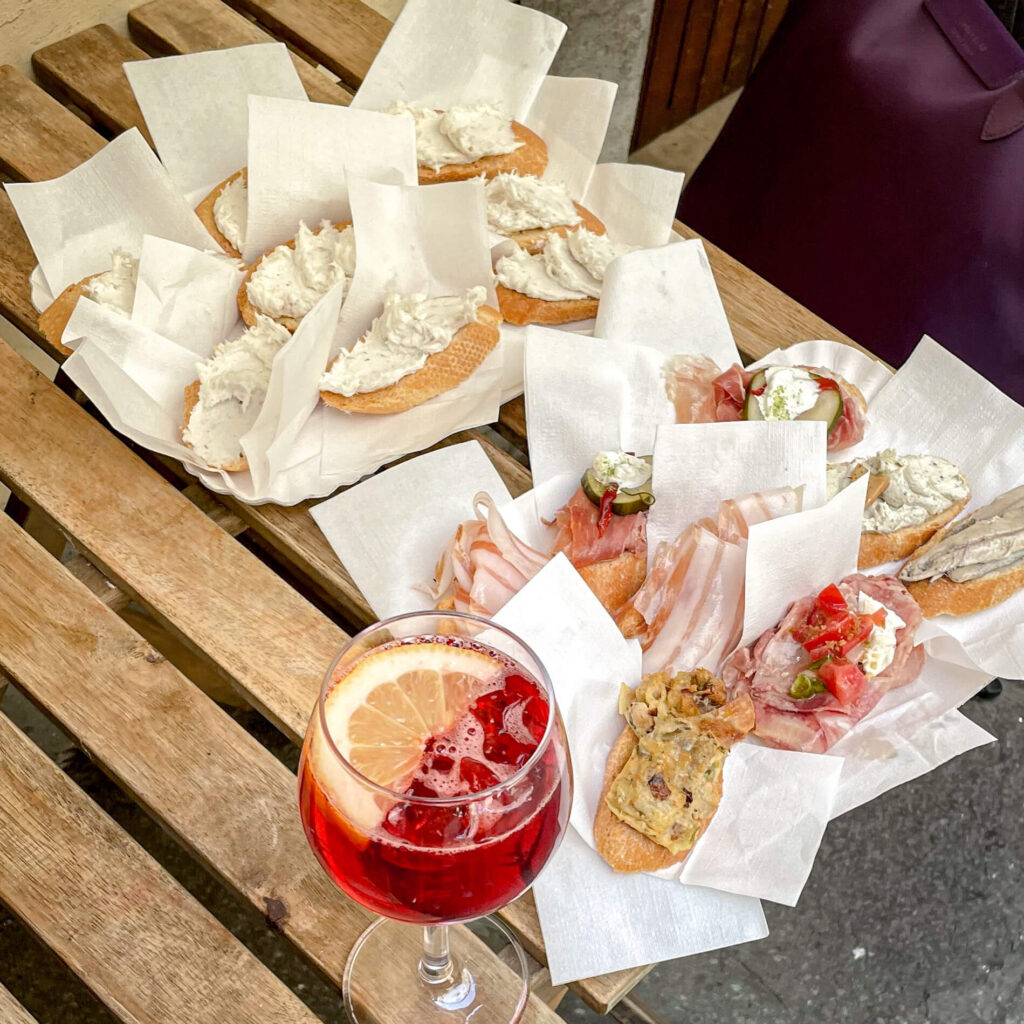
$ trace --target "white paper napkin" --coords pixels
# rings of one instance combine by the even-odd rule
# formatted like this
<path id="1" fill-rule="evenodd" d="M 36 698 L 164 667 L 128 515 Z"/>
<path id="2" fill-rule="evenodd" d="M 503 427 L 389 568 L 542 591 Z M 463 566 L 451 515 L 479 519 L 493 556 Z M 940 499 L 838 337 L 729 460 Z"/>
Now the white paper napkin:
<path id="1" fill-rule="evenodd" d="M 300 219 L 315 228 L 324 219 L 337 223 L 352 220 L 348 191 L 349 175 L 396 184 L 415 185 L 417 178 L 414 129 L 410 119 L 333 105 L 253 95 L 249 97 L 248 156 L 248 215 L 243 256 L 249 264 L 272 247 L 295 236 Z"/>
<path id="2" fill-rule="evenodd" d="M 146 233 L 202 249 L 214 249 L 212 239 L 178 191 L 137 128 L 126 131 L 89 159 L 59 178 L 33 183 L 10 183 L 4 184 L 32 247 L 52 297 L 58 295 L 65 287 L 89 275 L 110 269 L 112 252 L 121 247 L 138 257 Z"/>
<path id="3" fill-rule="evenodd" d="M 397 100 L 443 109 L 458 104 L 497 103 L 511 118 L 522 121 L 528 112 L 565 33 L 566 25 L 541 13 L 500 0 L 409 0 L 376 56 L 351 105 L 361 109 L 381 110 Z"/>
<path id="4" fill-rule="evenodd" d="M 697 239 L 637 251 L 612 260 L 606 272 L 594 333 L 596 337 L 632 342 L 660 350 L 666 354 L 706 355 L 723 367 L 740 360 L 702 240 Z"/>
<path id="5" fill-rule="evenodd" d="M 583 205 L 592 211 L 604 222 L 610 236 L 615 242 L 644 247 L 665 245 L 671 240 L 676 209 L 684 178 L 683 174 L 647 165 L 603 163 L 596 166 L 582 201 Z"/>
<path id="6" fill-rule="evenodd" d="M 194 207 L 219 183 L 242 168 L 247 160 L 248 96 L 253 93 L 305 102 L 306 94 L 284 43 L 267 43 L 124 63 L 124 69 L 159 155 L 172 180 Z"/>

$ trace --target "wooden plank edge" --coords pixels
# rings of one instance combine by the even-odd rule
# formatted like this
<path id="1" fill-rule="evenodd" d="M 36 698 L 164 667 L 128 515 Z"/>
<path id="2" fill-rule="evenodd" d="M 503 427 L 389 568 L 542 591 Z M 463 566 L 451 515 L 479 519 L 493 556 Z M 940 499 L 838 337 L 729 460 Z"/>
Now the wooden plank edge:
<path id="1" fill-rule="evenodd" d="M 1 983 L 0 986 L 0 1020 L 5 1024 L 37 1024 L 36 1018 L 31 1015 Z"/>

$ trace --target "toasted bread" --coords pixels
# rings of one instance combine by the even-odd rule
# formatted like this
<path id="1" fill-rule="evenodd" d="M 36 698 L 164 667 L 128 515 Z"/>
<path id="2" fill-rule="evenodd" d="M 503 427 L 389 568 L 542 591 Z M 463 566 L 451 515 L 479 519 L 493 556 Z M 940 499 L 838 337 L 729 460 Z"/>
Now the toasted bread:
<path id="1" fill-rule="evenodd" d="M 197 379 L 186 387 L 184 392 L 183 443 L 190 448 L 194 447 L 184 438 L 184 432 L 187 428 L 193 412 L 199 401 L 200 383 Z M 246 457 L 242 455 L 239 459 L 223 464 L 210 464 L 211 468 L 232 472 L 240 472 L 248 469 L 249 465 Z"/>
<path id="2" fill-rule="evenodd" d="M 321 389 L 320 396 L 326 404 L 346 412 L 381 415 L 405 411 L 457 386 L 475 371 L 499 342 L 501 317 L 497 311 L 487 306 L 481 306 L 477 311 L 478 320 L 465 325 L 457 331 L 446 349 L 428 356 L 423 367 L 388 386 L 348 397 Z"/>
<path id="3" fill-rule="evenodd" d="M 233 257 L 240 258 L 242 253 L 220 232 L 217 226 L 214 214 L 214 206 L 217 199 L 225 187 L 240 176 L 247 182 L 247 168 L 242 168 L 217 185 L 199 204 L 195 209 L 195 213 L 218 245 L 224 252 Z"/>
<path id="4" fill-rule="evenodd" d="M 969 498 L 969 493 L 963 500 L 956 502 L 948 509 L 930 517 L 918 525 L 905 527 L 899 530 L 888 533 L 863 532 L 861 536 L 858 560 L 858 568 L 862 569 L 876 566 L 894 560 L 907 558 L 927 541 L 938 531 L 958 515 L 966 505 Z"/>
<path id="5" fill-rule="evenodd" d="M 615 558 L 585 566 L 578 570 L 581 576 L 609 613 L 614 617 L 623 607 L 642 585 L 647 573 L 646 559 L 628 551 Z"/>
<path id="6" fill-rule="evenodd" d="M 498 284 L 496 289 L 502 316 L 507 322 L 517 325 L 537 324 L 556 325 L 590 319 L 597 316 L 599 300 L 591 297 L 576 299 L 551 301 L 535 298 Z"/>
<path id="7" fill-rule="evenodd" d="M 247 326 L 252 327 L 257 325 L 256 312 L 264 312 L 255 308 L 249 298 L 247 288 L 248 283 L 264 258 L 280 247 L 275 245 L 272 249 L 268 250 L 256 260 L 248 270 L 239 288 L 237 296 L 237 302 L 241 317 Z M 302 319 L 290 316 L 271 317 L 293 334 Z M 350 226 L 352 222 L 340 222 L 333 225 L 337 231 L 341 231 Z M 295 249 L 295 237 L 282 244 L 291 249 Z"/>
<path id="8" fill-rule="evenodd" d="M 47 308 L 40 315 L 38 321 L 40 333 L 56 348 L 65 355 L 70 355 L 72 351 L 62 343 L 61 338 L 77 303 L 80 298 L 88 295 L 86 285 L 92 278 L 100 276 L 100 272 L 67 286 Z"/>
<path id="9" fill-rule="evenodd" d="M 924 580 L 905 583 L 906 588 L 918 604 L 925 618 L 931 618 L 942 614 L 965 615 L 984 610 L 1003 602 L 1024 586 L 1024 563 L 984 577 L 959 583 L 955 582 L 944 576 L 934 580 Z"/>
<path id="10" fill-rule="evenodd" d="M 514 241 L 522 248 L 533 254 L 537 254 L 543 250 L 547 233 L 552 232 L 563 236 L 582 228 L 596 234 L 602 235 L 606 233 L 605 225 L 594 214 L 578 203 L 574 203 L 577 214 L 581 219 L 580 223 L 572 225 L 558 225 L 548 228 L 532 228 L 510 233 L 507 237 Z"/>
<path id="11" fill-rule="evenodd" d="M 517 171 L 521 174 L 542 175 L 547 166 L 548 156 L 546 144 L 537 134 L 514 120 L 511 124 L 513 134 L 524 144 L 509 153 L 482 157 L 470 163 L 444 165 L 436 170 L 421 164 L 418 168 L 418 179 L 420 185 L 468 180 L 482 175 L 489 179 L 501 173 Z"/>

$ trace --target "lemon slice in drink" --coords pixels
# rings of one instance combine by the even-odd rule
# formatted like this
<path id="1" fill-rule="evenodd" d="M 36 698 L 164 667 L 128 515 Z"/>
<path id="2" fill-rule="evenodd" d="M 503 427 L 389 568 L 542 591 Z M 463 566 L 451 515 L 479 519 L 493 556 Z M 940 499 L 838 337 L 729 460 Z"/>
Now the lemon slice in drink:
<path id="1" fill-rule="evenodd" d="M 328 693 L 324 707 L 327 728 L 339 753 L 365 778 L 385 788 L 402 791 L 418 765 L 429 738 L 444 733 L 478 696 L 496 687 L 505 669 L 500 660 L 477 649 L 427 641 L 377 649 L 356 662 Z M 323 743 L 314 747 L 314 771 L 340 810 L 365 829 L 376 826 L 386 811 L 381 799 L 340 766 Z"/>

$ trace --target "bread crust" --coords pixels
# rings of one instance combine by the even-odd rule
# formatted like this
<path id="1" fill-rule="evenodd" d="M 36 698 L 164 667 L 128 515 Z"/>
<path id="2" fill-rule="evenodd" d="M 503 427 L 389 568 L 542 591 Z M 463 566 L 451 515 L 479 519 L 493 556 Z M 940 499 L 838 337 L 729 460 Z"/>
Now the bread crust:
<path id="1" fill-rule="evenodd" d="M 322 390 L 319 395 L 326 404 L 346 412 L 381 415 L 405 411 L 455 387 L 470 376 L 497 345 L 500 336 L 499 327 L 502 318 L 496 309 L 482 305 L 477 312 L 478 320 L 465 325 L 456 332 L 448 346 L 443 350 L 428 356 L 423 367 L 392 384 L 376 390 L 348 396 Z"/>
<path id="2" fill-rule="evenodd" d="M 548 163 L 547 145 L 537 134 L 519 122 L 512 121 L 511 126 L 514 136 L 524 144 L 509 153 L 486 156 L 467 164 L 446 164 L 435 170 L 422 164 L 418 168 L 418 180 L 421 185 L 467 180 L 482 175 L 488 180 L 501 173 L 516 171 L 521 174 L 542 175 Z"/>
<path id="3" fill-rule="evenodd" d="M 606 233 L 605 225 L 594 214 L 578 203 L 574 203 L 577 214 L 581 219 L 580 223 L 573 225 L 558 225 L 548 228 L 532 228 L 510 233 L 507 237 L 532 254 L 540 253 L 543 249 L 546 241 L 546 236 L 549 232 L 564 236 L 581 228 L 596 234 L 602 235 Z"/>
<path id="4" fill-rule="evenodd" d="M 578 299 L 549 301 L 532 297 L 498 284 L 496 288 L 501 314 L 507 322 L 517 325 L 537 324 L 556 325 L 590 319 L 597 316 L 599 299 L 589 297 Z"/>
<path id="5" fill-rule="evenodd" d="M 593 563 L 578 569 L 581 576 L 609 613 L 614 617 L 637 591 L 646 577 L 647 571 L 646 559 L 628 551 L 613 559 Z"/>
<path id="6" fill-rule="evenodd" d="M 932 516 L 919 524 L 888 533 L 862 532 L 858 560 L 858 568 L 862 569 L 876 566 L 894 560 L 906 558 L 932 537 L 938 531 L 958 515 L 966 505 L 970 497 L 969 493 L 963 500 L 956 502 L 948 509 Z"/>
<path id="7" fill-rule="evenodd" d="M 98 272 L 66 287 L 48 307 L 39 315 L 38 324 L 40 332 L 52 345 L 65 355 L 70 355 L 73 351 L 63 344 L 61 339 L 68 322 L 79 299 L 87 294 L 86 284 L 93 278 L 104 272 Z"/>
<path id="8" fill-rule="evenodd" d="M 248 269 L 242 281 L 237 294 L 237 303 L 242 320 L 251 328 L 257 324 L 256 316 L 257 310 L 250 301 L 247 291 L 247 284 L 264 258 L 280 246 L 275 246 L 262 254 Z M 289 316 L 271 317 L 290 332 L 294 333 L 302 319 Z M 336 230 L 341 231 L 350 226 L 352 222 L 340 222 L 333 225 Z M 295 250 L 295 237 L 281 244 Z M 314 234 L 319 233 L 319 228 Z"/>
<path id="9" fill-rule="evenodd" d="M 198 205 L 195 209 L 196 214 L 213 239 L 224 252 L 233 257 L 240 258 L 242 253 L 220 232 L 217 226 L 214 214 L 214 203 L 226 186 L 241 176 L 247 184 L 247 168 L 243 167 L 216 186 Z"/>
<path id="10" fill-rule="evenodd" d="M 194 450 L 193 446 L 184 438 L 184 432 L 188 425 L 193 411 L 199 402 L 200 383 L 197 379 L 187 386 L 184 391 L 184 409 L 182 433 L 183 444 Z M 247 470 L 249 466 L 247 459 L 244 455 L 231 463 L 221 464 L 207 463 L 211 468 L 223 470 L 229 472 L 238 472 Z"/>

